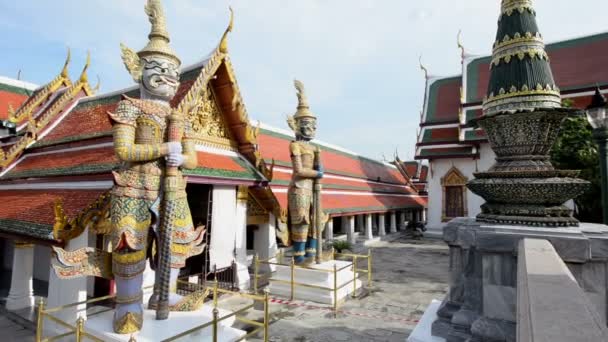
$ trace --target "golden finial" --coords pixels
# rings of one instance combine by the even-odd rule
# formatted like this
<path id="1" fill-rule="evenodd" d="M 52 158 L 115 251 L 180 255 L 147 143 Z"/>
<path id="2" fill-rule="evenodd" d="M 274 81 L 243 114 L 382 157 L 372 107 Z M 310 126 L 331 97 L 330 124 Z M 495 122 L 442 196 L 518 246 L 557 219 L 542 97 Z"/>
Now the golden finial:
<path id="1" fill-rule="evenodd" d="M 224 33 L 220 42 L 220 44 L 219 49 L 221 53 L 228 53 L 228 38 L 227 40 L 228 33 L 232 32 L 233 28 L 234 20 L 234 12 L 232 8 L 233 7 L 229 7 L 230 13 L 230 19 L 229 24 Z"/>
<path id="2" fill-rule="evenodd" d="M 423 65 L 422 60 L 422 55 L 420 55 L 419 58 L 419 65 L 420 69 L 424 72 L 425 78 L 428 79 L 428 69 Z"/>
<path id="3" fill-rule="evenodd" d="M 457 36 L 457 45 L 461 50 L 461 56 L 463 60 L 465 56 L 465 48 L 463 44 L 462 43 L 462 39 L 461 41 L 462 35 L 462 30 L 459 30 Z"/>
<path id="4" fill-rule="evenodd" d="M 91 56 L 90 51 L 87 51 L 87 57 L 85 65 L 81 73 L 79 80 L 80 83 L 84 83 L 88 82 L 88 80 L 87 71 L 90 66 L 91 60 Z"/>
<path id="5" fill-rule="evenodd" d="M 66 60 L 63 67 L 61 72 L 61 76 L 66 79 L 70 78 L 69 77 L 68 72 L 68 67 L 70 63 L 71 59 L 71 50 L 68 46 L 67 51 L 67 55 Z"/>
<path id="6" fill-rule="evenodd" d="M 97 82 L 96 86 L 92 89 L 92 93 L 97 93 L 99 91 L 100 87 L 100 83 L 101 83 L 99 75 L 97 75 L 96 78 L 97 78 Z"/>

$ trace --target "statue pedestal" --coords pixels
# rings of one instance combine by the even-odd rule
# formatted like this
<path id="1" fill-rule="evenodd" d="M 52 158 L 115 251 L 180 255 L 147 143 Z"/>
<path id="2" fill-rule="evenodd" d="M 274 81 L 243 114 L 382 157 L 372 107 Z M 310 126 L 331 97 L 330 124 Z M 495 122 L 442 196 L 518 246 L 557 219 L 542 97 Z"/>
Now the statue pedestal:
<path id="1" fill-rule="evenodd" d="M 437 318 L 437 312 L 441 305 L 441 301 L 437 300 L 433 300 L 422 316 L 415 328 L 410 335 L 407 340 L 407 342 L 447 342 L 443 337 L 432 336 L 431 331 L 431 327 L 433 323 Z"/>
<path id="2" fill-rule="evenodd" d="M 191 312 L 171 312 L 168 320 L 159 321 L 155 319 L 155 310 L 144 310 L 144 320 L 143 329 L 139 332 L 133 335 L 138 342 L 148 342 L 164 340 L 172 337 L 189 330 L 212 321 L 212 306 L 206 305 L 199 310 Z M 113 342 L 128 342 L 131 336 L 128 334 L 123 335 L 114 333 L 112 325 L 114 311 L 109 311 L 101 314 L 90 317 L 85 324 L 85 331 L 104 341 Z M 217 341 L 235 341 L 244 336 L 247 332 L 230 327 L 235 323 L 235 317 L 233 316 L 218 323 L 218 337 Z M 207 341 L 211 342 L 213 339 L 211 326 L 206 328 L 199 330 L 186 337 L 181 338 L 180 341 Z M 227 310 L 218 309 L 220 318 L 232 313 Z"/>
<path id="3" fill-rule="evenodd" d="M 348 261 L 334 260 L 317 264 L 313 264 L 308 267 L 312 269 L 294 268 L 294 282 L 306 285 L 294 285 L 294 299 L 309 301 L 330 305 L 334 303 L 334 276 L 333 272 L 335 263 L 338 270 L 337 275 L 337 296 L 338 301 L 344 299 L 347 295 L 352 294 L 355 288 L 358 289 L 363 286 L 352 269 L 352 262 Z M 269 282 L 269 290 L 271 295 L 276 295 L 289 298 L 291 297 L 291 268 L 288 266 L 282 266 L 278 265 L 275 273 Z M 308 287 L 310 286 L 322 287 L 327 289 Z M 355 285 L 351 282 L 355 278 Z M 350 281 L 350 284 L 345 285 Z"/>

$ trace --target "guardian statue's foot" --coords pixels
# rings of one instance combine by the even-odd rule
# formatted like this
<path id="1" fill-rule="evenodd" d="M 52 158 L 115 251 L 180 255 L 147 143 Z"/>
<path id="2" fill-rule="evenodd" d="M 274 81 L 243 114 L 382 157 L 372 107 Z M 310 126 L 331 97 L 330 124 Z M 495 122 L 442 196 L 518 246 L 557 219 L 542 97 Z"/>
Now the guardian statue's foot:
<path id="1" fill-rule="evenodd" d="M 114 331 L 119 334 L 128 334 L 140 331 L 143 325 L 143 294 L 142 289 L 143 277 L 141 274 L 131 279 L 127 279 L 119 277 L 115 277 L 117 293 L 116 298 L 116 305 L 113 324 Z"/>
<path id="2" fill-rule="evenodd" d="M 179 269 L 171 269 L 171 287 L 169 295 L 169 311 L 178 312 L 195 311 L 201 308 L 208 294 L 208 291 L 198 291 L 186 296 L 181 296 L 176 293 L 177 287 L 177 280 L 179 272 Z M 150 298 L 148 305 L 148 310 L 156 310 L 158 306 L 158 294 L 153 294 Z"/>

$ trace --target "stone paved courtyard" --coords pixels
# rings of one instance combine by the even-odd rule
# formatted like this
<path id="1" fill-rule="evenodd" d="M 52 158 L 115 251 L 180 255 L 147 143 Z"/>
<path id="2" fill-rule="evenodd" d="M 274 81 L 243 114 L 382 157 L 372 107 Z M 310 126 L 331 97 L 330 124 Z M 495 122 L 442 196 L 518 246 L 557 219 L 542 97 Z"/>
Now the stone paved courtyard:
<path id="1" fill-rule="evenodd" d="M 415 320 L 419 319 L 432 299 L 442 299 L 447 292 L 448 248 L 441 240 L 430 239 L 416 240 L 407 239 L 398 232 L 391 241 L 380 241 L 371 245 L 373 257 L 374 284 L 369 292 L 362 295 L 360 299 L 348 300 L 339 310 L 346 312 L 334 320 L 332 311 L 322 310 L 311 310 L 306 308 L 276 304 L 271 305 L 272 323 L 270 327 L 271 341 L 277 342 L 374 341 L 405 341 L 415 326 Z M 357 249 L 356 253 L 367 253 L 367 247 Z M 259 339 L 250 339 L 250 341 L 262 341 Z M 305 303 L 315 306 L 320 306 L 313 303 Z"/>

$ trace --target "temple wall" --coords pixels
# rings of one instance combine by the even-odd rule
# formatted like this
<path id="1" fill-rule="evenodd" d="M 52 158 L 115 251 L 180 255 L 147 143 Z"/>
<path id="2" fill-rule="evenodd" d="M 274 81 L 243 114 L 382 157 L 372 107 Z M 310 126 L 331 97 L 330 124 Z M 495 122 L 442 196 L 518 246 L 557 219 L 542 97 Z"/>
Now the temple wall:
<path id="1" fill-rule="evenodd" d="M 478 171 L 484 171 L 490 168 L 494 164 L 495 155 L 488 144 L 485 143 L 480 146 L 480 159 L 476 161 L 472 159 L 459 158 L 447 159 L 439 159 L 430 161 L 430 169 L 428 181 L 428 191 L 429 195 L 427 225 L 429 231 L 441 232 L 442 228 L 448 222 L 442 222 L 443 198 L 443 191 L 441 183 L 441 179 L 447 174 L 452 167 L 456 167 L 462 174 L 470 180 L 474 178 L 473 173 L 477 172 L 476 169 L 476 163 Z M 480 211 L 480 206 L 485 202 L 482 198 L 467 190 L 467 199 L 468 217 L 475 217 Z"/>

